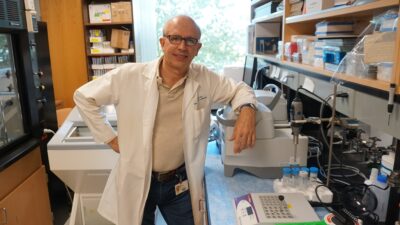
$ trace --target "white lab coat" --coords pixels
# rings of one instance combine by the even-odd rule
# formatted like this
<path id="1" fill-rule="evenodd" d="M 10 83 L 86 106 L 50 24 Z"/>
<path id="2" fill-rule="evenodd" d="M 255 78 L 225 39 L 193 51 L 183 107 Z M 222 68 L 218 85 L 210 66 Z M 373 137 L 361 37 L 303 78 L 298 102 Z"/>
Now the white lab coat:
<path id="1" fill-rule="evenodd" d="M 84 85 L 75 92 L 74 99 L 83 118 L 97 141 L 106 143 L 115 137 L 115 132 L 101 112 L 100 105 L 114 104 L 116 109 L 120 155 L 118 162 L 109 177 L 98 208 L 100 214 L 114 223 L 120 225 L 141 225 L 144 207 L 150 186 L 152 167 L 152 145 L 153 129 L 157 108 L 159 95 L 157 86 L 156 75 L 160 59 L 150 63 L 130 63 L 112 71 L 107 74 Z M 184 133 L 179 135 L 184 135 L 184 156 L 190 191 L 195 224 L 200 225 L 205 224 L 205 201 L 203 185 L 205 159 L 210 121 L 210 110 L 213 103 L 231 104 L 235 108 L 245 103 L 257 104 L 253 91 L 243 83 L 236 83 L 232 80 L 218 75 L 201 65 L 191 64 L 184 90 L 182 116 Z"/>

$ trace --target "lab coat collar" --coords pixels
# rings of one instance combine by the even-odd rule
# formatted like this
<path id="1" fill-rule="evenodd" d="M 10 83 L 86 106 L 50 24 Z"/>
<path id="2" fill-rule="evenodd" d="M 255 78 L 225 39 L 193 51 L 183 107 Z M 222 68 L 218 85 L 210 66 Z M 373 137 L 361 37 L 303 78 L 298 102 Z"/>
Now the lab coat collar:
<path id="1" fill-rule="evenodd" d="M 183 113 L 187 109 L 190 104 L 192 99 L 195 97 L 199 87 L 200 86 L 198 80 L 197 82 L 198 71 L 193 68 L 193 64 L 192 63 L 188 72 L 187 78 L 184 91 L 183 108 Z"/>

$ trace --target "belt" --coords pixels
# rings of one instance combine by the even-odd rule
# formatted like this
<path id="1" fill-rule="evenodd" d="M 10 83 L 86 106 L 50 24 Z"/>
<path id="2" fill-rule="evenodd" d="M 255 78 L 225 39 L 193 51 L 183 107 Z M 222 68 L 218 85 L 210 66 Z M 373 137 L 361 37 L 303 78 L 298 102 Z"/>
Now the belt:
<path id="1" fill-rule="evenodd" d="M 158 181 L 159 182 L 167 182 L 171 180 L 176 177 L 177 174 L 183 174 L 181 173 L 185 172 L 185 164 L 184 164 L 176 169 L 170 171 L 164 172 L 152 172 L 152 177 Z"/>

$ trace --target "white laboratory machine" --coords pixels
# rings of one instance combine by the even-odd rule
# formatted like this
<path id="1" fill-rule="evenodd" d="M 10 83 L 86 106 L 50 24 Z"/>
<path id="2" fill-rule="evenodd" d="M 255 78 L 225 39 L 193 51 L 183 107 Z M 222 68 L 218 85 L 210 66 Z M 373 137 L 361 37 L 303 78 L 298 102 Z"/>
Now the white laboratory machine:
<path id="1" fill-rule="evenodd" d="M 111 170 L 116 164 L 119 155 L 113 151 L 105 144 L 96 143 L 89 130 L 80 116 L 78 111 L 75 107 L 68 116 L 65 121 L 53 137 L 48 144 L 48 153 L 50 170 L 57 176 L 70 188 L 75 192 L 70 217 L 66 225 L 110 225 L 112 224 L 97 213 L 97 209 L 100 198 Z M 103 109 L 112 126 L 116 126 L 116 116 L 114 107 L 108 106 Z"/>
<path id="2" fill-rule="evenodd" d="M 295 163 L 301 166 L 306 166 L 307 162 L 308 138 L 300 135 L 297 150 L 296 162 L 294 162 L 295 148 L 293 141 L 292 131 L 287 121 L 286 104 L 284 99 L 280 97 L 272 111 L 266 105 L 271 103 L 275 96 L 268 91 L 262 90 L 257 90 L 256 95 L 258 102 L 256 116 L 256 141 L 255 146 L 251 149 L 246 149 L 237 154 L 233 152 L 233 141 L 229 140 L 233 133 L 235 123 L 237 116 L 235 112 L 229 107 L 224 108 L 217 111 L 217 117 L 219 129 L 219 143 L 221 150 L 222 159 L 224 166 L 224 172 L 225 176 L 233 176 L 235 169 L 241 169 L 262 178 L 280 178 L 282 174 L 282 167 Z"/>

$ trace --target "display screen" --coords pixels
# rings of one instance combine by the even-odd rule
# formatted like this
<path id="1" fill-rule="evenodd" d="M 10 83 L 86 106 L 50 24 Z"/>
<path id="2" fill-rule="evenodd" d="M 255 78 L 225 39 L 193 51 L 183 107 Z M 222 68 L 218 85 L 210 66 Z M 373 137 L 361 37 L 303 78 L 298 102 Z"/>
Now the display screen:
<path id="1" fill-rule="evenodd" d="M 254 57 L 250 56 L 246 56 L 246 58 L 244 68 L 243 81 L 251 87 L 252 87 L 254 81 L 255 71 L 255 66 L 256 60 Z"/>
<path id="2" fill-rule="evenodd" d="M 13 142 L 25 134 L 23 117 L 22 114 L 21 105 L 18 87 L 18 79 L 14 59 L 11 35 L 9 34 L 0 33 L 0 151 L 5 146 Z"/>

